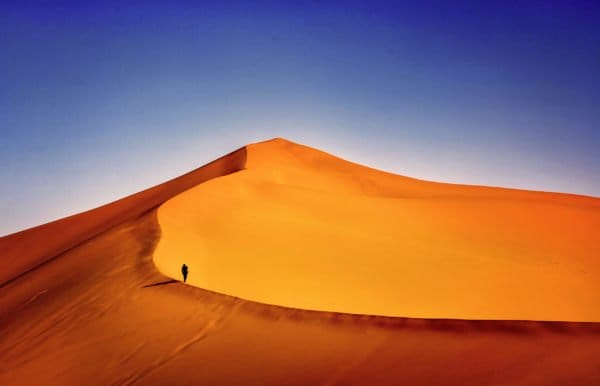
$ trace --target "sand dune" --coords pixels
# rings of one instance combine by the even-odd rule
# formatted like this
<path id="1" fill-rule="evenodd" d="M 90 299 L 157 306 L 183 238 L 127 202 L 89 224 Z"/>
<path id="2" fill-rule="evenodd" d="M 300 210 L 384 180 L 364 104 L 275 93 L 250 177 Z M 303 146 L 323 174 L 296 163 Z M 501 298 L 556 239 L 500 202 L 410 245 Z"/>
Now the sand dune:
<path id="1" fill-rule="evenodd" d="M 160 185 L 132 195 L 117 201 L 95 209 L 0 238 L 0 286 L 22 274 L 43 264 L 52 258 L 109 229 L 130 219 L 138 216 L 154 208 L 168 199 L 180 193 L 209 179 L 235 172 L 241 169 L 245 165 L 246 149 L 242 148 L 191 172 Z"/>
<path id="2" fill-rule="evenodd" d="M 433 384 L 514 385 L 600 385 L 600 323 L 496 320 L 450 320 L 454 313 L 479 319 L 491 315 L 509 319 L 511 314 L 532 315 L 532 319 L 597 320 L 598 249 L 597 245 L 598 199 L 579 196 L 430 183 L 363 168 L 318 151 L 281 140 L 248 146 L 180 178 L 94 210 L 0 239 L 0 385 L 129 385 L 133 384 L 182 385 L 429 385 Z M 238 297 L 309 308 L 385 314 L 430 314 L 438 320 L 317 312 L 252 302 Z M 161 275 L 157 268 L 177 279 L 182 258 L 191 266 L 190 281 L 204 290 Z M 370 295 L 373 306 L 363 300 Z"/>
<path id="3" fill-rule="evenodd" d="M 600 321 L 600 199 L 573 195 L 428 182 L 382 172 L 351 163 L 322 152 L 281 139 L 248 146 L 244 171 L 205 182 L 169 200 L 157 212 L 162 234 L 154 258 L 158 268 L 167 275 L 178 279 L 183 261 L 191 267 L 190 282 L 199 287 L 265 303 L 308 309 L 363 314 L 436 318 Z"/>

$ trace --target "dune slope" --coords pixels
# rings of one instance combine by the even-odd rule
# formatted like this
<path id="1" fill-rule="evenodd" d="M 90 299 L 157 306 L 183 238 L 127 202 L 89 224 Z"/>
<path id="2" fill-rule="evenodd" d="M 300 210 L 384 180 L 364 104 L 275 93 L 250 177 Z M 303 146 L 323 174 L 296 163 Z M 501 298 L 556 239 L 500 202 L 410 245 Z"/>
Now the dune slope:
<path id="1" fill-rule="evenodd" d="M 600 325 L 587 323 L 429 320 L 359 316 L 297 310 L 264 305 L 210 292 L 171 280 L 157 272 L 152 261 L 152 250 L 161 235 L 153 212 L 126 222 L 86 241 L 0 288 L 0 385 L 223 385 L 272 386 L 289 385 L 421 385 L 444 384 L 469 385 L 591 385 L 600 383 Z"/>
<path id="2" fill-rule="evenodd" d="M 136 217 L 152 209 L 166 200 L 190 188 L 210 179 L 238 171 L 244 167 L 246 156 L 246 149 L 242 148 L 186 174 L 167 182 L 95 209 L 0 238 L 0 287 L 21 275 L 47 262 L 52 258 L 105 231 L 128 220 Z"/>
<path id="3" fill-rule="evenodd" d="M 600 321 L 600 199 L 574 195 L 428 182 L 382 172 L 351 163 L 320 151 L 279 139 L 247 146 L 246 167 L 240 172 L 208 181 L 171 198 L 158 209 L 158 219 L 162 234 L 153 258 L 159 270 L 170 277 L 179 278 L 181 264 L 185 262 L 190 268 L 190 283 L 199 287 L 264 303 L 307 309 L 362 314 L 435 318 Z"/>

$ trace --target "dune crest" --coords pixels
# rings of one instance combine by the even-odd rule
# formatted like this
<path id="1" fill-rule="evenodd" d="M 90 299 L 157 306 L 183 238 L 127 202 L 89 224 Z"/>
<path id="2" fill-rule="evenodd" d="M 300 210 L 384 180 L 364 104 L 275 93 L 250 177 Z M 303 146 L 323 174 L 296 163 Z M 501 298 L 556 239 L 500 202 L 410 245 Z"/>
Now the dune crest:
<path id="1" fill-rule="evenodd" d="M 361 314 L 434 318 L 600 321 L 600 246 L 597 241 L 600 227 L 600 199 L 575 195 L 429 182 L 383 172 L 349 162 L 320 151 L 281 139 L 246 146 L 247 158 L 244 170 L 207 181 L 168 200 L 157 211 L 162 234 L 154 255 L 154 261 L 160 272 L 179 279 L 181 264 L 185 262 L 190 268 L 189 283 L 202 288 L 259 302 L 306 309 Z"/>

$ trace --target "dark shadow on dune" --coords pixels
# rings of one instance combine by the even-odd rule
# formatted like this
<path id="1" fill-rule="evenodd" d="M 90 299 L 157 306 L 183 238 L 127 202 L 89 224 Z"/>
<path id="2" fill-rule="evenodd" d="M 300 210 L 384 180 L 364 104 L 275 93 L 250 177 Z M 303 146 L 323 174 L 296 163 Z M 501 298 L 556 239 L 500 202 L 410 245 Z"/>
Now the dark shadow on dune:
<path id="1" fill-rule="evenodd" d="M 146 285 L 141 288 L 143 288 L 166 285 L 176 283 L 179 281 L 172 279 L 170 280 L 168 280 L 156 283 Z"/>
<path id="2" fill-rule="evenodd" d="M 191 286 L 176 286 L 169 290 L 192 296 L 204 304 L 216 304 L 238 309 L 241 313 L 253 315 L 259 318 L 275 321 L 288 321 L 302 323 L 323 323 L 337 326 L 341 328 L 355 328 L 362 331 L 365 327 L 373 327 L 390 330 L 400 330 L 404 329 L 434 331 L 442 333 L 466 335 L 467 334 L 481 334 L 493 332 L 511 335 L 535 335 L 548 334 L 585 335 L 596 337 L 600 336 L 600 323 L 596 322 L 541 321 L 525 320 L 480 320 L 458 319 L 433 319 L 354 314 L 298 309 L 260 303 L 247 300 Z"/>

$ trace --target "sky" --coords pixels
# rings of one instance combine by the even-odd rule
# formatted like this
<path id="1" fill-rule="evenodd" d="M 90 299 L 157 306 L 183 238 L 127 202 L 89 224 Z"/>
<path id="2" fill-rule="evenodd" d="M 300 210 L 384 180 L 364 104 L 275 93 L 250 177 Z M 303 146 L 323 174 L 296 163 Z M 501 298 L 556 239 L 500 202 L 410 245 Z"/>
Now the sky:
<path id="1" fill-rule="evenodd" d="M 428 180 L 499 186 L 600 196 L 600 5 L 594 1 L 271 1 L 0 1 L 0 236 L 102 205 L 173 178 L 244 145 L 275 137 L 284 137 L 378 169 Z"/>

